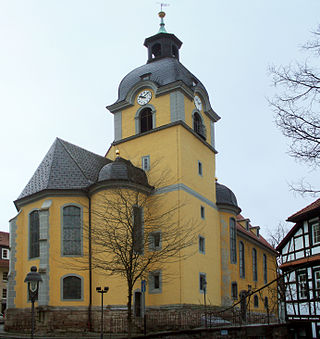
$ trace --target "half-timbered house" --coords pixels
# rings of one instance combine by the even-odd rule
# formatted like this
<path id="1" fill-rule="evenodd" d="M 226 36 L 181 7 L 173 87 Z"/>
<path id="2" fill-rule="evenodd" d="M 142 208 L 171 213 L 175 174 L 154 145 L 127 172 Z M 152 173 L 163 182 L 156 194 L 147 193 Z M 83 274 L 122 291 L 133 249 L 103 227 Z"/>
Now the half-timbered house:
<path id="1" fill-rule="evenodd" d="M 283 273 L 284 302 L 284 306 L 286 318 L 290 325 L 296 336 L 300 337 L 315 338 L 320 338 L 320 219 L 320 198 L 314 202 L 291 216 L 286 220 L 295 223 L 295 224 L 277 248 L 281 255 L 281 263 L 280 267 Z"/>

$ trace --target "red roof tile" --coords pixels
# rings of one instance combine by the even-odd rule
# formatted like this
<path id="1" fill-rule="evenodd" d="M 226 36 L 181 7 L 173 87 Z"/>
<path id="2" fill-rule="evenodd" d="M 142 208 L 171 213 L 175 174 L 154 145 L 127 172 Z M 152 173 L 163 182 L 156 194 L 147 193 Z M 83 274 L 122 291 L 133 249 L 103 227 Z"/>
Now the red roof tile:
<path id="1" fill-rule="evenodd" d="M 258 242 L 262 245 L 268 248 L 274 252 L 277 253 L 277 252 L 261 235 L 257 236 L 252 232 L 250 230 L 251 229 L 258 227 L 259 226 L 254 226 L 254 227 L 249 224 L 249 232 L 242 226 L 237 222 L 237 230 L 248 236 Z M 240 213 L 237 217 L 237 221 L 245 220 L 247 220 L 248 219 L 244 218 Z"/>
<path id="2" fill-rule="evenodd" d="M 312 256 L 303 258 L 296 260 L 292 260 L 294 261 L 287 262 L 281 265 L 280 266 L 281 269 L 288 267 L 294 266 L 310 262 L 320 261 L 320 254 L 319 254 Z"/>
<path id="3" fill-rule="evenodd" d="M 294 221 L 293 222 L 303 219 L 301 217 L 305 214 L 314 210 L 320 208 L 320 198 L 318 199 L 304 208 L 292 215 L 286 220 L 290 221 Z"/>

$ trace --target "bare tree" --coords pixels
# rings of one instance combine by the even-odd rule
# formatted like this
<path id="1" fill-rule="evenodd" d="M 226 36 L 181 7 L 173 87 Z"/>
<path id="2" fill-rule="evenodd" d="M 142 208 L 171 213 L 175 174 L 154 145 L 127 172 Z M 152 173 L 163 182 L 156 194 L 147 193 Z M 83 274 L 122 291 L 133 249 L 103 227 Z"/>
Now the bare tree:
<path id="1" fill-rule="evenodd" d="M 285 223 L 281 222 L 279 222 L 276 228 L 271 230 L 272 231 L 268 230 L 268 237 L 267 241 L 272 245 L 272 247 L 276 248 L 284 238 L 287 234 L 289 232 L 289 228 Z"/>
<path id="2" fill-rule="evenodd" d="M 190 220 L 186 222 L 179 220 L 177 213 L 182 206 L 177 203 L 173 205 L 161 195 L 147 193 L 138 189 L 121 187 L 109 189 L 101 192 L 96 200 L 92 209 L 92 225 L 90 233 L 92 248 L 92 269 L 110 276 L 119 276 L 126 281 L 128 294 L 127 301 L 128 336 L 131 337 L 132 327 L 132 304 L 133 288 L 138 279 L 146 278 L 150 271 L 159 270 L 169 263 L 185 259 L 187 255 L 185 249 L 193 244 L 196 238 L 197 225 Z M 193 252 L 188 250 L 189 255 Z"/>
<path id="3" fill-rule="evenodd" d="M 296 63 L 288 66 L 274 67 L 270 68 L 274 86 L 280 88 L 280 92 L 274 99 L 269 101 L 274 110 L 276 123 L 282 131 L 282 133 L 291 140 L 289 155 L 310 165 L 319 166 L 320 162 L 320 71 L 312 62 L 318 62 L 318 58 L 320 54 L 320 25 L 313 33 L 314 39 L 302 47 L 310 54 L 304 63 Z M 296 190 L 301 193 L 319 193 L 320 190 L 302 185 Z"/>

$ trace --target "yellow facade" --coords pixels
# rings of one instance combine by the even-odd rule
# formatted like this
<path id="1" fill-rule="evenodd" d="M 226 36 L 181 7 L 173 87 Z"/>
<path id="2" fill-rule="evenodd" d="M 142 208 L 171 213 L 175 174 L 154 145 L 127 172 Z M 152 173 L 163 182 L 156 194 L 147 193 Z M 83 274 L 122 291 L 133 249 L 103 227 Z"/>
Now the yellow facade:
<path id="1" fill-rule="evenodd" d="M 166 264 L 153 264 L 152 270 L 161 270 L 161 287 L 155 292 L 150 290 L 149 272 L 145 272 L 135 284 L 132 292 L 141 292 L 141 278 L 147 280 L 147 289 L 145 295 L 145 306 L 150 307 L 177 305 L 202 306 L 205 298 L 209 306 L 227 307 L 239 300 L 239 295 L 232 297 L 231 283 L 237 283 L 237 292 L 248 291 L 249 285 L 254 290 L 264 285 L 262 257 L 266 254 L 269 282 L 276 277 L 275 262 L 276 252 L 255 234 L 252 229 L 240 231 L 241 222 L 236 222 L 235 242 L 237 260 L 233 264 L 230 259 L 230 218 L 238 219 L 240 210 L 233 194 L 227 187 L 222 189 L 233 198 L 229 201 L 218 195 L 215 168 L 214 126 L 219 118 L 210 106 L 209 98 L 202 84 L 195 78 L 188 79 L 193 83 L 189 87 L 180 79 L 162 86 L 141 74 L 124 95 L 119 89 L 119 100 L 108 108 L 115 116 L 115 140 L 106 154 L 106 158 L 116 162 L 119 157 L 130 160 L 137 168 L 142 168 L 143 157 L 147 157 L 149 168 L 145 169 L 149 185 L 155 186 L 151 193 L 162 202 L 149 213 L 165 213 L 172 206 L 178 206 L 172 216 L 175 225 L 181 228 L 182 234 L 190 232 L 190 223 L 193 227 L 195 242 L 189 247 L 181 250 L 176 256 L 174 262 Z M 126 281 L 122 274 L 106 275 L 89 265 L 89 228 L 93 234 L 100 224 L 94 213 L 103 205 L 103 195 L 112 196 L 112 183 L 124 190 L 141 190 L 141 184 L 133 184 L 113 178 L 109 168 L 109 181 L 100 179 L 102 171 L 109 165 L 107 161 L 96 174 L 96 182 L 91 181 L 85 189 L 80 189 L 75 185 L 68 191 L 60 187 L 53 190 L 47 189 L 29 194 L 32 188 L 16 202 L 20 213 L 12 221 L 12 233 L 15 245 L 14 258 L 12 265 L 12 295 L 9 303 L 13 309 L 28 308 L 28 298 L 24 280 L 32 265 L 36 266 L 46 281 L 40 291 L 39 306 L 52 307 L 99 307 L 100 295 L 94 291 L 97 286 L 110 286 L 105 303 L 111 307 L 126 307 L 128 294 Z M 64 206 L 78 206 L 81 211 L 81 256 L 62 256 L 62 213 Z M 37 259 L 29 260 L 30 213 L 36 210 L 40 212 L 40 242 L 45 250 Z M 62 298 L 62 280 L 70 274 L 82 279 L 82 295 L 78 300 L 67 300 Z M 240 278 L 239 263 L 239 248 L 240 240 L 244 245 L 245 276 Z M 257 250 L 257 282 L 252 279 L 252 248 Z M 138 104 L 138 98 L 145 99 L 142 91 L 149 91 L 150 100 L 146 103 Z M 148 233 L 144 233 L 144 256 L 148 257 Z M 261 300 L 256 308 L 251 300 L 253 311 L 266 312 Z M 67 148 L 69 153 L 74 151 L 72 146 L 57 142 L 56 147 Z M 141 117 L 146 107 L 152 116 L 143 122 Z M 67 179 L 72 181 L 78 170 L 76 165 Z M 152 124 L 146 130 L 141 131 L 143 123 Z M 201 106 L 195 104 L 196 97 L 200 98 Z M 205 279 L 207 284 L 204 290 L 201 279 Z M 175 67 L 183 67 L 174 60 Z M 270 295 L 264 290 L 263 297 Z M 41 231 L 42 223 L 45 231 Z M 79 155 L 75 152 L 74 159 Z"/>

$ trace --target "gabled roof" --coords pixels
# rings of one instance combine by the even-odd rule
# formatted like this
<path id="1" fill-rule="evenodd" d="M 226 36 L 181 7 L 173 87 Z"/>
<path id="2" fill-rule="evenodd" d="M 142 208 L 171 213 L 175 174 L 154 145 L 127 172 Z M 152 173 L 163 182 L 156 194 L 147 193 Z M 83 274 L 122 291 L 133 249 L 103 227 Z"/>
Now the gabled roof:
<path id="1" fill-rule="evenodd" d="M 319 208 L 319 210 L 320 212 L 320 198 L 318 199 L 304 208 L 292 215 L 286 220 L 289 221 L 295 222 L 299 221 L 304 220 L 308 218 L 314 213 L 316 213 Z"/>
<path id="2" fill-rule="evenodd" d="M 287 220 L 287 221 L 296 222 L 296 223 L 290 230 L 284 238 L 278 245 L 276 249 L 279 251 L 285 246 L 290 239 L 298 230 L 302 225 L 303 221 L 313 217 L 314 216 L 319 215 L 320 211 L 320 199 L 317 199 L 317 200 L 290 216 Z"/>
<path id="3" fill-rule="evenodd" d="M 16 201 L 42 191 L 46 190 L 65 189 L 63 190 L 78 189 L 82 189 L 86 188 L 97 181 L 100 169 L 112 160 L 103 157 L 60 139 L 56 137 L 56 139 L 30 180 Z"/>

